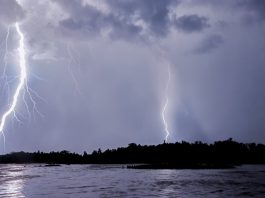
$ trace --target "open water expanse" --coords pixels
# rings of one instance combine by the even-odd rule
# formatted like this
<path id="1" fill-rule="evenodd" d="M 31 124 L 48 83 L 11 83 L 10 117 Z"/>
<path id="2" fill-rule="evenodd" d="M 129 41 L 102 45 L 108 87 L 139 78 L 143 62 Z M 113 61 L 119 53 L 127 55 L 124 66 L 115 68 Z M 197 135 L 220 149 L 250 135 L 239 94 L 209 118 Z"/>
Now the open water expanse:
<path id="1" fill-rule="evenodd" d="M 63 198 L 72 197 L 76 198 L 81 197 L 89 197 L 93 198 L 100 197 L 188 197 L 257 197 L 265 198 L 265 166 L 257 165 L 246 165 L 228 170 L 139 170 L 122 168 L 122 165 L 64 165 L 57 167 L 45 167 L 41 165 L 32 164 L 28 165 L 14 165 L 8 164 L 6 165 L 0 165 L 0 197 L 10 197 L 14 198 L 23 197 L 48 197 L 46 198 L 61 197 Z"/>

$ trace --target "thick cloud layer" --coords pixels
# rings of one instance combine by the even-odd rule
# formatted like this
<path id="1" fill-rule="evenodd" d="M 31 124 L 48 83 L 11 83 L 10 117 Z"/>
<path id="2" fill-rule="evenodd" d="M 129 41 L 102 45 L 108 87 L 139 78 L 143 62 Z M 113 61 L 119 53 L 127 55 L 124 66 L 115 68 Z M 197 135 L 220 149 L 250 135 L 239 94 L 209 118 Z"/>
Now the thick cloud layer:
<path id="1" fill-rule="evenodd" d="M 124 146 L 131 142 L 146 144 L 154 144 L 163 142 L 165 135 L 161 118 L 161 109 L 165 101 L 165 92 L 168 65 L 170 65 L 171 78 L 168 95 L 169 103 L 166 115 L 171 133 L 169 141 L 194 140 L 212 141 L 231 137 L 241 141 L 265 142 L 265 112 L 264 67 L 265 63 L 264 18 L 264 2 L 259 0 L 232 1 L 228 0 L 222 1 L 199 0 L 181 1 L 166 0 L 162 1 L 152 0 L 119 1 L 115 0 L 77 0 L 39 1 L 22 0 L 18 1 L 0 1 L 1 59 L 1 72 L 3 71 L 5 50 L 4 45 L 8 26 L 19 20 L 27 41 L 28 68 L 30 72 L 28 84 L 44 101 L 33 93 L 39 111 L 43 116 L 39 115 L 30 101 L 29 96 L 25 96 L 32 114 L 28 115 L 23 100 L 19 105 L 19 117 L 23 124 L 16 121 L 9 121 L 6 133 L 6 151 L 23 150 L 31 151 L 38 150 L 58 150 L 65 149 L 79 152 L 101 148 Z M 8 59 L 9 75 L 16 77 L 16 56 L 17 36 L 11 25 L 8 43 Z M 1 113 L 7 105 L 6 89 L 0 96 Z M 12 78 L 11 93 L 17 78 Z"/>
<path id="2" fill-rule="evenodd" d="M 210 26 L 209 25 L 207 22 L 207 18 L 206 17 L 202 17 L 195 15 L 186 15 L 179 17 L 175 22 L 176 27 L 177 27 L 182 30 L 188 33 L 191 32 L 201 31 L 206 28 Z"/>
<path id="3" fill-rule="evenodd" d="M 25 13 L 22 7 L 14 0 L 1 0 L 0 3 L 0 19 L 1 19 L 0 23 L 8 24 L 13 23 L 16 21 L 19 21 L 24 18 L 25 14 Z"/>

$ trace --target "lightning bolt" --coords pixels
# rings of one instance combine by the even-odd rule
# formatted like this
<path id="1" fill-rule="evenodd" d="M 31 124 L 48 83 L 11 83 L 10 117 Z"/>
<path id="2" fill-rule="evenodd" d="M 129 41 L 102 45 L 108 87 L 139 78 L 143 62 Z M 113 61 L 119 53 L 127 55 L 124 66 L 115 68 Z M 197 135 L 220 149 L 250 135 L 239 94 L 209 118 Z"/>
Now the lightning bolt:
<path id="1" fill-rule="evenodd" d="M 18 119 L 16 115 L 16 108 L 19 98 L 20 95 L 23 88 L 27 88 L 25 89 L 28 90 L 27 83 L 27 78 L 26 59 L 25 43 L 25 39 L 24 35 L 20 29 L 20 27 L 18 23 L 15 23 L 15 28 L 17 33 L 19 37 L 19 45 L 17 51 L 18 49 L 19 59 L 19 66 L 20 72 L 19 79 L 19 83 L 16 88 L 12 99 L 11 103 L 8 108 L 4 113 L 0 121 L 0 132 L 1 134 L 4 138 L 4 145 L 5 143 L 5 138 L 4 129 L 8 118 L 13 112 L 13 116 L 17 119 Z M 6 47 L 7 45 L 7 41 L 9 33 L 9 29 L 8 28 L 8 33 L 6 39 Z M 6 72 L 6 61 L 4 71 L 5 72 Z M 4 72 L 4 74 L 5 76 L 6 74 Z"/>
<path id="2" fill-rule="evenodd" d="M 6 82 L 7 82 L 7 77 L 6 73 L 7 67 L 7 62 L 8 48 L 8 42 L 10 31 L 10 26 L 8 26 L 8 28 L 5 40 L 5 49 L 4 62 L 4 66 L 3 77 L 5 81 Z M 5 84 L 5 86 L 8 86 L 8 83 Z"/>
<path id="3" fill-rule="evenodd" d="M 80 96 L 82 93 L 80 88 L 79 85 L 78 81 L 72 69 L 71 68 L 71 64 L 73 64 L 77 65 L 77 67 L 80 73 L 80 59 L 75 57 L 73 53 L 73 51 L 74 51 L 72 47 L 68 44 L 67 47 L 67 52 L 69 57 L 68 66 L 68 71 L 73 81 L 75 89 Z"/>
<path id="4" fill-rule="evenodd" d="M 168 95 L 168 91 L 170 83 L 171 77 L 170 65 L 169 64 L 167 70 L 168 76 L 165 89 L 165 99 L 164 99 L 165 101 L 163 107 L 162 106 L 161 117 L 163 122 L 164 128 L 164 130 L 166 134 L 165 138 L 165 142 L 168 142 L 168 137 L 169 139 L 170 132 L 168 128 L 168 124 L 166 119 L 166 115 L 165 115 L 166 113 L 169 101 Z"/>

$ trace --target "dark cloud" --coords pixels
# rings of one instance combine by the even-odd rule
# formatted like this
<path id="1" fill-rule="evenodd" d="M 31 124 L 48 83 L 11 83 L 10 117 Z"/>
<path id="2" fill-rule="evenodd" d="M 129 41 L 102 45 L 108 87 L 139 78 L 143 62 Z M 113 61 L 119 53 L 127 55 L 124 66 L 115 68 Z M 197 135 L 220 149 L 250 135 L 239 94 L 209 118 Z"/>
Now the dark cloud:
<path id="1" fill-rule="evenodd" d="M 201 42 L 198 47 L 195 48 L 194 52 L 197 53 L 206 53 L 210 52 L 215 49 L 219 47 L 224 41 L 222 36 L 218 35 L 212 35 L 208 37 L 201 41 Z"/>
<path id="2" fill-rule="evenodd" d="M 144 1 L 139 0 L 133 1 L 131 0 L 127 1 L 117 0 L 119 1 L 111 0 L 110 1 L 106 1 L 114 11 L 114 12 L 119 13 L 120 17 L 124 17 L 128 20 L 134 16 L 135 16 L 144 21 L 150 30 L 150 32 L 157 36 L 162 36 L 166 35 L 168 31 L 169 19 L 169 8 L 172 6 L 176 6 L 178 3 L 178 1 L 167 0 L 161 1 L 154 0 Z"/>
<path id="3" fill-rule="evenodd" d="M 122 38 L 128 40 L 128 41 L 133 40 L 136 38 L 139 38 L 140 34 L 142 30 L 143 29 L 139 26 L 131 24 L 129 24 L 125 21 L 113 20 L 112 23 L 112 31 L 110 33 L 110 37 L 115 39 L 119 39 Z"/>
<path id="4" fill-rule="evenodd" d="M 265 19 L 265 1 L 263 0 L 241 0 L 243 1 L 239 1 L 237 5 L 239 5 L 241 7 L 245 8 L 246 12 L 246 14 L 252 14 L 249 12 L 253 12 L 254 11 L 256 15 L 259 19 L 259 20 L 264 21 Z M 254 21 L 255 20 L 251 21 L 254 22 Z"/>
<path id="5" fill-rule="evenodd" d="M 15 21 L 19 21 L 23 19 L 25 17 L 25 13 L 23 9 L 21 7 L 17 2 L 18 1 L 12 0 L 1 0 L 0 3 L 0 23 L 11 24 L 9 23 L 14 23 Z"/>
<path id="6" fill-rule="evenodd" d="M 65 1 L 67 0 L 57 2 L 70 13 L 70 17 L 60 22 L 62 26 L 71 30 L 83 31 L 87 33 L 101 33 L 105 30 L 108 30 L 111 37 L 116 38 L 131 38 L 132 40 L 135 38 L 147 39 L 151 36 L 160 37 L 164 36 L 168 33 L 170 24 L 169 15 L 169 7 L 178 5 L 178 1 L 165 0 L 161 1 L 152 0 L 146 1 L 111 1 L 105 1 L 112 12 L 104 13 L 89 5 L 83 5 L 78 1 Z M 144 23 L 140 25 L 140 21 Z"/>
<path id="7" fill-rule="evenodd" d="M 125 39 L 129 38 L 133 40 L 137 37 L 139 37 L 139 33 L 143 30 L 140 26 L 133 24 L 132 19 L 128 18 L 126 19 L 122 17 L 116 16 L 111 13 L 107 14 L 103 13 L 95 8 L 89 5 L 83 6 L 78 2 L 70 1 L 71 3 L 63 6 L 70 12 L 71 16 L 65 20 L 61 21 L 61 25 L 69 30 L 73 31 L 82 32 L 85 37 L 88 35 L 100 35 L 105 30 L 109 31 L 109 36 L 115 38 L 121 38 Z"/>
<path id="8" fill-rule="evenodd" d="M 177 28 L 185 32 L 189 33 L 201 31 L 206 28 L 210 27 L 209 23 L 208 25 L 208 20 L 206 17 L 200 16 L 194 14 L 192 15 L 185 15 L 180 17 L 176 19 L 174 23 Z"/>
<path id="9" fill-rule="evenodd" d="M 104 28 L 106 28 L 108 17 L 106 16 L 101 12 L 93 7 L 87 5 L 83 6 L 80 1 L 70 1 L 66 0 L 64 1 L 60 1 L 56 2 L 59 3 L 65 10 L 67 12 L 70 14 L 70 17 L 61 21 L 60 24 L 64 27 L 70 30 L 75 31 L 80 31 L 86 34 L 98 34 Z"/>

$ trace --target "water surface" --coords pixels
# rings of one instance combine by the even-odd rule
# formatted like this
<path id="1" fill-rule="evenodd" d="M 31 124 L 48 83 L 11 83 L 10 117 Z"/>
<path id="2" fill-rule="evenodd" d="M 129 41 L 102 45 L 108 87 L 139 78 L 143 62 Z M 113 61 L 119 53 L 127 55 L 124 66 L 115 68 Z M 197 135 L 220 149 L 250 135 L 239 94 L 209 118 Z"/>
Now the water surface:
<path id="1" fill-rule="evenodd" d="M 93 197 L 91 198 L 101 197 L 193 197 L 265 197 L 265 166 L 257 166 L 247 165 L 228 170 L 142 170 L 122 168 L 122 165 L 64 165 L 57 167 L 44 167 L 40 165 L 9 165 L 0 165 L 0 197 L 65 197 Z"/>

